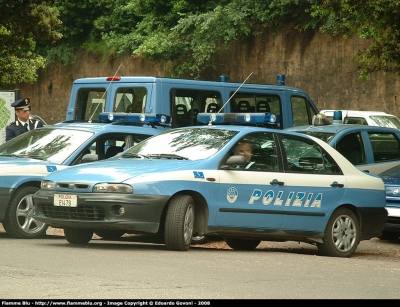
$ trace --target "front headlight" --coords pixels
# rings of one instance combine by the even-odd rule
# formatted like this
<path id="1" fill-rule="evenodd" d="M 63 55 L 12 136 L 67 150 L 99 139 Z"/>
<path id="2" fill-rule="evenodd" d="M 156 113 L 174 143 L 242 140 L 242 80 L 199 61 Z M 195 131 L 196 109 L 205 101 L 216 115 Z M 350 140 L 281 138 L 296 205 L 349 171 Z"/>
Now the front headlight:
<path id="1" fill-rule="evenodd" d="M 98 183 L 100 184 L 96 184 L 93 189 L 93 192 L 106 193 L 116 193 L 131 194 L 133 193 L 133 189 L 132 186 L 125 184 L 105 183 Z"/>
<path id="2" fill-rule="evenodd" d="M 54 190 L 54 182 L 52 181 L 47 180 L 43 180 L 41 183 L 41 189 L 48 190 Z"/>

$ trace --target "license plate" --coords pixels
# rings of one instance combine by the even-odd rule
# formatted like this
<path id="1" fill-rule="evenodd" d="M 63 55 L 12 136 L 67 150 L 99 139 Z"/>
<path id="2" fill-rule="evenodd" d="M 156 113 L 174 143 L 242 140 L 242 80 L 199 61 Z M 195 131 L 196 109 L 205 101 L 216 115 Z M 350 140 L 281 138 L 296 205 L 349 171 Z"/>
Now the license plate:
<path id="1" fill-rule="evenodd" d="M 55 194 L 54 197 L 54 206 L 73 207 L 77 207 L 77 196 L 75 195 L 57 194 Z"/>

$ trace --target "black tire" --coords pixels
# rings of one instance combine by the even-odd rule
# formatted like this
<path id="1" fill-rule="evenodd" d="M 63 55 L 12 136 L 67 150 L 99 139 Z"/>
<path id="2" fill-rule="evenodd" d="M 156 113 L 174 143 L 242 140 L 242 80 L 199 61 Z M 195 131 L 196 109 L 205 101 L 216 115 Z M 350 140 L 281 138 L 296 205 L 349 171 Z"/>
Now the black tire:
<path id="1" fill-rule="evenodd" d="M 94 233 L 98 236 L 106 240 L 116 240 L 122 237 L 125 233 L 125 231 L 115 230 L 96 230 Z"/>
<path id="2" fill-rule="evenodd" d="M 32 186 L 26 186 L 18 189 L 14 194 L 9 202 L 3 223 L 3 226 L 6 232 L 11 236 L 15 238 L 26 239 L 34 239 L 44 237 L 49 226 L 44 223 L 34 219 L 35 213 L 35 208 L 32 197 L 39 189 Z"/>
<path id="3" fill-rule="evenodd" d="M 192 241 L 193 232 L 194 224 L 194 202 L 192 197 L 188 195 L 175 195 L 171 200 L 166 214 L 164 238 L 166 247 L 168 250 L 181 251 L 185 251 L 189 249 Z"/>
<path id="4" fill-rule="evenodd" d="M 393 232 L 383 231 L 380 237 L 378 238 L 381 240 L 386 240 L 391 241 L 398 240 L 400 236 L 400 233 L 396 232 Z"/>
<path id="5" fill-rule="evenodd" d="M 68 228 L 64 228 L 64 235 L 67 241 L 72 244 L 79 245 L 87 245 L 92 238 L 94 233 L 92 229 L 69 228 Z"/>
<path id="6" fill-rule="evenodd" d="M 208 237 L 206 236 L 194 236 L 193 235 L 191 244 L 193 245 L 200 244 L 204 244 L 208 242 Z"/>
<path id="7" fill-rule="evenodd" d="M 357 248 L 360 241 L 360 229 L 359 222 L 353 212 L 346 208 L 340 208 L 334 211 L 327 225 L 324 233 L 323 242 L 317 244 L 320 253 L 325 256 L 340 257 L 351 257 Z"/>
<path id="8" fill-rule="evenodd" d="M 261 240 L 257 239 L 243 239 L 231 238 L 225 237 L 224 239 L 227 245 L 231 248 L 235 250 L 246 250 L 246 251 L 250 250 L 254 250 L 260 244 Z"/>

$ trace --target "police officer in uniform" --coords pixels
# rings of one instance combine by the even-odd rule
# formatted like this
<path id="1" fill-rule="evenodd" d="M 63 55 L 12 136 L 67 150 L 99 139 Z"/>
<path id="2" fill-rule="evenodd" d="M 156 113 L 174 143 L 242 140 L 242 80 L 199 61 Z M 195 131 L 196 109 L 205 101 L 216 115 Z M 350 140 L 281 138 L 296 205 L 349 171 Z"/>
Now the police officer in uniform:
<path id="1" fill-rule="evenodd" d="M 16 116 L 17 116 L 17 120 L 9 124 L 6 128 L 6 142 L 30 130 L 38 128 L 43 127 L 43 125 L 41 121 L 30 119 L 29 118 L 31 107 L 29 104 L 30 100 L 29 98 L 26 98 L 15 101 L 10 105 L 14 107 Z"/>

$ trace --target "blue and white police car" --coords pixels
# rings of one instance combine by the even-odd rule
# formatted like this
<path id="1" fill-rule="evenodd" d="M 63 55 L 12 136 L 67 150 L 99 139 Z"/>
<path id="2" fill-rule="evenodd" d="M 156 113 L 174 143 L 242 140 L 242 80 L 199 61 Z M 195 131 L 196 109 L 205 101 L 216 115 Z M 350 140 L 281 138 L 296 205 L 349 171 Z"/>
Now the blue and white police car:
<path id="1" fill-rule="evenodd" d="M 353 124 L 342 124 L 340 114 L 339 117 L 339 123 L 331 123 L 324 114 L 318 114 L 314 121 L 314 125 L 300 126 L 288 128 L 286 130 L 298 132 L 322 139 L 338 151 L 360 170 L 376 174 L 378 174 L 388 169 L 400 164 L 400 130 L 394 128 Z"/>
<path id="2" fill-rule="evenodd" d="M 223 236 L 227 244 L 235 250 L 251 250 L 256 248 L 262 240 L 283 241 L 292 240 L 316 244 L 321 254 L 336 257 L 351 257 L 360 242 L 380 235 L 387 219 L 384 184 L 380 178 L 360 171 L 334 149 L 322 140 L 298 133 L 268 128 L 237 125 L 214 126 L 211 119 L 209 125 L 171 129 L 149 138 L 132 147 L 116 157 L 103 161 L 75 166 L 47 175 L 41 183 L 41 188 L 33 197 L 37 219 L 56 228 L 63 228 L 66 240 L 71 244 L 87 245 L 96 231 L 121 231 L 130 233 L 163 235 L 165 245 L 168 250 L 185 251 L 190 248 L 192 236 L 211 235 Z M 235 149 L 242 143 L 252 144 L 252 157 L 249 161 Z M 261 121 L 257 114 L 247 115 L 236 114 L 237 119 L 250 123 L 254 120 Z M 271 114 L 261 114 L 261 120 L 271 120 Z"/>
<path id="3" fill-rule="evenodd" d="M 6 232 L 13 237 L 20 238 L 37 238 L 45 235 L 48 225 L 35 219 L 35 209 L 31 196 L 38 191 L 43 177 L 48 174 L 80 163 L 106 159 L 143 140 L 164 130 L 162 126 L 150 122 L 148 117 L 145 124 L 136 124 L 122 123 L 117 124 L 78 122 L 65 122 L 29 131 L 5 143 L 0 146 L 0 219 Z"/>

